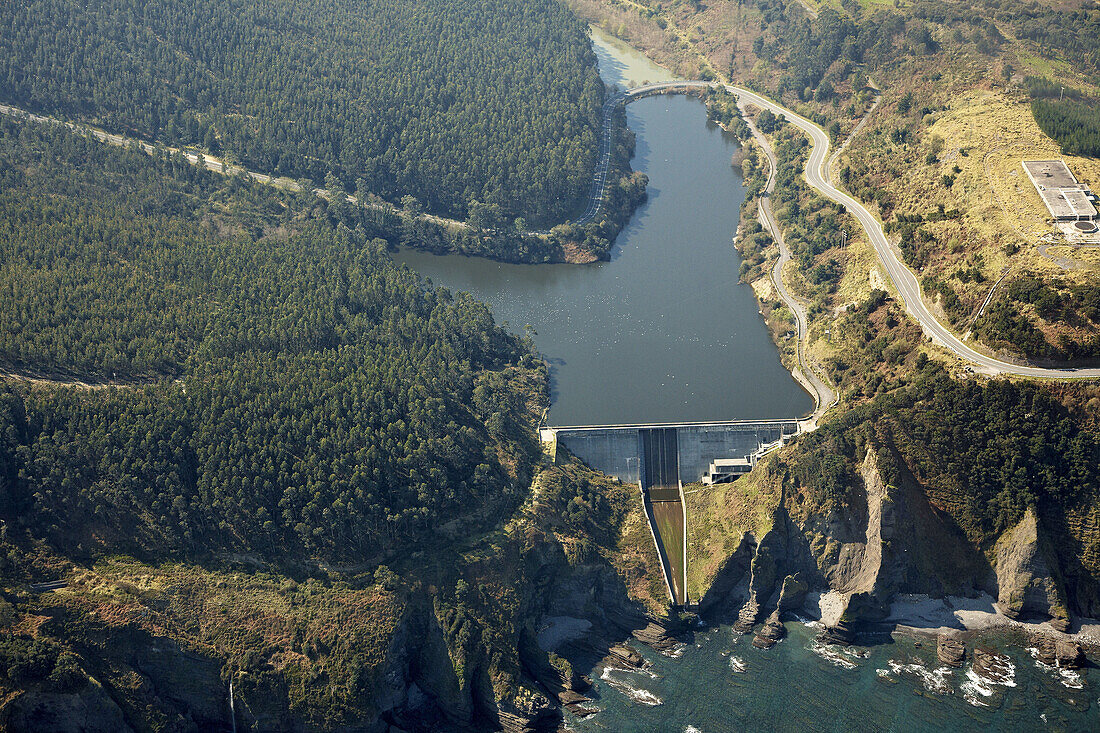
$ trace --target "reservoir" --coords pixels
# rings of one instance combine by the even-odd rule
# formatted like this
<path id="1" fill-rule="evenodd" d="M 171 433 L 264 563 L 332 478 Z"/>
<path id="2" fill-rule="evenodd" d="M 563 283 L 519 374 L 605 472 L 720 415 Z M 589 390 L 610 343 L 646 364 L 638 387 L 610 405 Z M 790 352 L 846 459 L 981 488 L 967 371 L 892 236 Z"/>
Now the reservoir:
<path id="1" fill-rule="evenodd" d="M 602 424 L 800 417 L 810 411 L 814 403 L 782 365 L 749 286 L 739 282 L 740 259 L 732 243 L 744 194 L 739 172 L 730 163 L 738 141 L 708 121 L 701 101 L 681 96 L 657 96 L 627 106 L 628 125 L 638 136 L 633 168 L 649 175 L 648 201 L 639 208 L 617 239 L 609 261 L 590 265 L 514 265 L 477 258 L 403 250 L 396 259 L 450 290 L 466 291 L 489 305 L 496 319 L 517 333 L 531 325 L 537 347 L 551 365 L 552 404 L 548 422 L 558 425 Z M 639 55 L 608 46 L 595 37 L 604 82 L 624 86 L 632 81 L 667 80 L 672 75 Z"/>

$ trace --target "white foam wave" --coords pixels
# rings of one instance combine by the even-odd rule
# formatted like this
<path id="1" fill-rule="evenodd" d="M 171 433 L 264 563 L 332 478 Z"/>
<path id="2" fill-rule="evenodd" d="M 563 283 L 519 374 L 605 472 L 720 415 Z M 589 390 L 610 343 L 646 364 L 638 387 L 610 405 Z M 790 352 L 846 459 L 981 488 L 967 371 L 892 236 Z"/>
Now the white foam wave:
<path id="1" fill-rule="evenodd" d="M 671 648 L 659 652 L 664 656 L 674 659 L 682 657 L 687 647 L 687 644 L 679 644 Z"/>
<path id="2" fill-rule="evenodd" d="M 684 733 L 702 733 L 701 730 L 691 725 L 689 725 L 685 728 Z"/>
<path id="3" fill-rule="evenodd" d="M 809 628 L 825 628 L 821 621 L 807 618 L 797 614 L 792 614 L 795 621 Z"/>
<path id="4" fill-rule="evenodd" d="M 606 667 L 600 676 L 600 679 L 606 682 L 614 689 L 625 695 L 634 702 L 650 706 L 658 706 L 664 703 L 658 696 L 647 690 L 633 687 L 617 679 L 613 676 L 613 672 L 620 672 L 629 671 L 611 667 Z"/>
<path id="5" fill-rule="evenodd" d="M 746 669 L 746 666 L 742 658 L 730 655 L 729 664 L 732 671 L 739 673 L 743 673 Z"/>
<path id="6" fill-rule="evenodd" d="M 954 671 L 946 667 L 938 667 L 931 670 L 917 662 L 907 664 L 893 659 L 888 661 L 888 665 L 895 674 L 913 677 L 921 681 L 927 691 L 939 694 L 949 694 L 953 691 L 947 681 Z"/>
<path id="7" fill-rule="evenodd" d="M 992 686 L 989 681 L 984 678 L 972 669 L 967 669 L 966 674 L 967 680 L 960 684 L 960 689 L 963 693 L 964 699 L 970 704 L 977 707 L 988 707 L 988 704 L 981 699 L 993 696 L 993 691 Z"/>
<path id="8" fill-rule="evenodd" d="M 833 645 L 824 644 L 814 639 L 808 649 L 834 665 L 844 669 L 851 670 L 856 669 L 858 665 L 853 660 L 854 655 L 850 653 L 844 648 Z"/>

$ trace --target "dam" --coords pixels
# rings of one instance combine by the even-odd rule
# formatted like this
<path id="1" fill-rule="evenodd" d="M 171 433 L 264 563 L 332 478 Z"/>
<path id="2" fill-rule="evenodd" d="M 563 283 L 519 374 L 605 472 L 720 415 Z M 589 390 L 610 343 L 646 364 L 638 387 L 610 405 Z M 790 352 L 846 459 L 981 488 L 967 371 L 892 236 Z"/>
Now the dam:
<path id="1" fill-rule="evenodd" d="M 549 456 L 556 461 L 560 450 L 565 450 L 591 467 L 639 488 L 645 513 L 658 554 L 667 591 L 674 605 L 684 607 L 690 602 L 686 592 L 687 548 L 687 520 L 683 490 L 684 482 L 711 484 L 731 480 L 750 471 L 759 458 L 799 432 L 798 420 L 740 421 L 557 427 L 540 428 L 540 437 Z"/>
<path id="2" fill-rule="evenodd" d="M 759 456 L 799 433 L 798 419 L 776 420 L 745 420 L 594 426 L 543 427 L 540 432 L 541 441 L 551 445 L 551 451 L 563 447 L 591 467 L 627 483 L 639 483 L 645 480 L 643 462 L 646 457 L 646 436 L 656 429 L 675 431 L 677 479 L 682 483 L 713 483 L 731 479 L 750 470 Z"/>

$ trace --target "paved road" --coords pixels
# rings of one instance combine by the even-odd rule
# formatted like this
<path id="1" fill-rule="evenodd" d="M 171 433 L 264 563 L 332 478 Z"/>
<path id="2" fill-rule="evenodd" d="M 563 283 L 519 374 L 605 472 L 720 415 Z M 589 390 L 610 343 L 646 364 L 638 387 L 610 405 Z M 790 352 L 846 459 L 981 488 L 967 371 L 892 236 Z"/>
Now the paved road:
<path id="1" fill-rule="evenodd" d="M 598 213 L 602 203 L 606 187 L 606 181 L 610 163 L 612 146 L 614 134 L 614 115 L 618 107 L 627 99 L 627 94 L 619 93 L 608 98 L 604 103 L 599 158 L 585 211 L 572 223 L 578 226 L 583 226 L 592 221 Z"/>
<path id="2" fill-rule="evenodd" d="M 933 315 L 924 302 L 917 277 L 902 261 L 888 240 L 879 221 L 858 201 L 832 184 L 829 175 L 829 139 L 824 130 L 809 120 L 752 91 L 725 84 L 726 90 L 738 97 L 739 103 L 747 102 L 781 116 L 810 137 L 812 148 L 805 170 L 805 178 L 810 185 L 828 198 L 844 206 L 859 222 L 864 229 L 883 266 L 905 304 L 907 310 L 918 322 L 928 337 L 971 365 L 975 370 L 985 373 L 1056 379 L 1090 379 L 1100 377 L 1100 368 L 1077 369 L 1073 368 L 1049 368 L 1011 363 L 979 352 L 965 343 Z M 628 100 L 661 90 L 688 87 L 711 87 L 711 83 L 699 81 L 655 84 L 633 89 L 628 92 Z"/>
<path id="3" fill-rule="evenodd" d="M 804 347 L 808 340 L 808 317 L 804 305 L 786 288 L 782 274 L 783 269 L 791 257 L 773 210 L 770 197 L 775 187 L 777 162 L 773 151 L 768 141 L 752 122 L 746 117 L 750 130 L 766 154 L 769 164 L 768 177 L 764 193 L 758 200 L 758 207 L 761 223 L 777 243 L 780 255 L 771 272 L 771 279 L 780 297 L 795 317 L 796 323 L 796 351 L 797 365 L 792 374 L 815 399 L 815 408 L 809 419 L 799 422 L 802 430 L 814 430 L 822 416 L 838 402 L 838 394 L 809 366 L 804 353 Z"/>

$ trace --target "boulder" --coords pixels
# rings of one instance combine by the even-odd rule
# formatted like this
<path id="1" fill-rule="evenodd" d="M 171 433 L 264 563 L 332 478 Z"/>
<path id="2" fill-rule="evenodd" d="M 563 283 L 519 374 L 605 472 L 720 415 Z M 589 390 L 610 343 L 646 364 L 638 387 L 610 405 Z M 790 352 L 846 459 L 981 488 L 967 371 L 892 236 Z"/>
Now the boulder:
<path id="1" fill-rule="evenodd" d="M 1036 657 L 1045 664 L 1066 669 L 1076 669 L 1081 667 L 1085 660 L 1081 647 L 1073 640 L 1057 638 L 1044 634 L 1035 634 L 1030 642 L 1037 651 Z"/>
<path id="2" fill-rule="evenodd" d="M 624 644 L 616 644 L 609 649 L 609 653 L 606 659 L 612 663 L 617 663 L 632 668 L 640 668 L 645 665 L 645 661 L 641 654 L 631 647 Z"/>
<path id="3" fill-rule="evenodd" d="M 1057 662 L 1057 666 L 1068 669 L 1076 669 L 1081 667 L 1084 662 L 1084 655 L 1081 648 L 1077 643 L 1070 640 L 1058 639 L 1055 644 L 1055 657 Z"/>
<path id="4" fill-rule="evenodd" d="M 1014 678 L 1014 667 L 1009 656 L 988 648 L 978 647 L 973 650 L 973 667 L 975 672 L 984 678 L 1004 683 Z"/>

